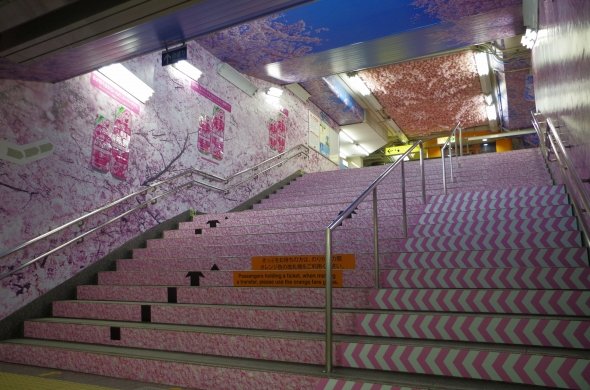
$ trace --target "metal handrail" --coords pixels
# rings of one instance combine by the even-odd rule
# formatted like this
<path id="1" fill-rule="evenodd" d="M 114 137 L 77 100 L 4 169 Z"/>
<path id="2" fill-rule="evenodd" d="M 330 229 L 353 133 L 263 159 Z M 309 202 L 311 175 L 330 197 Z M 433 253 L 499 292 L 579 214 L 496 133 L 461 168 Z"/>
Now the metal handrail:
<path id="1" fill-rule="evenodd" d="M 456 132 L 459 128 L 460 150 L 460 156 L 462 156 L 462 129 L 460 126 L 460 122 L 458 122 L 456 126 L 451 131 L 446 141 L 441 148 L 442 169 L 442 173 L 443 189 L 445 195 L 447 192 L 446 178 L 445 155 L 445 149 L 449 146 L 449 156 L 450 170 L 451 180 L 454 181 L 453 169 L 452 154 L 452 144 L 456 143 Z M 451 140 L 455 136 L 455 140 L 452 143 Z"/>
<path id="2" fill-rule="evenodd" d="M 0 260 L 76 224 L 82 224 L 91 217 L 115 207 L 123 202 L 139 195 L 146 195 L 150 192 L 154 192 L 162 186 L 184 177 L 191 177 L 195 174 L 226 184 L 226 188 L 221 188 L 196 180 L 192 180 L 148 200 L 116 216 L 104 223 L 87 231 L 77 235 L 72 239 L 22 264 L 10 271 L 0 274 L 0 280 L 11 275 L 68 246 L 83 239 L 88 235 L 107 226 L 112 223 L 137 210 L 157 202 L 157 200 L 184 189 L 197 185 L 217 191 L 226 193 L 252 179 L 292 159 L 301 155 L 308 155 L 310 148 L 302 143 L 284 152 L 266 159 L 252 167 L 238 172 L 225 179 L 219 176 L 191 168 L 185 170 L 175 175 L 152 184 L 146 188 L 141 189 L 100 207 L 95 210 L 77 218 L 47 232 L 14 247 L 0 254 Z M 237 183 L 227 186 L 230 181 L 248 172 L 257 170 L 262 166 L 276 159 L 280 159 L 296 150 L 299 151 L 281 162 L 272 165 L 257 173 Z"/>
<path id="3" fill-rule="evenodd" d="M 424 167 L 424 152 L 423 141 L 420 140 L 416 142 L 388 168 L 368 186 L 366 190 L 358 197 L 327 226 L 325 232 L 326 245 L 325 288 L 326 297 L 325 300 L 326 309 L 325 318 L 325 372 L 329 374 L 332 370 L 332 358 L 333 354 L 332 339 L 333 332 L 332 323 L 332 233 L 335 228 L 341 225 L 342 222 L 352 214 L 369 193 L 373 192 L 373 213 L 374 243 L 375 280 L 377 288 L 379 287 L 379 259 L 378 236 L 377 188 L 377 186 L 399 165 L 401 165 L 402 195 L 402 220 L 404 237 L 407 237 L 407 221 L 406 202 L 404 160 L 418 145 L 420 148 L 420 161 L 422 184 L 422 199 L 425 204 L 426 200 Z"/>
<path id="4" fill-rule="evenodd" d="M 584 217 L 584 213 L 590 213 L 590 200 L 587 193 L 584 189 L 584 184 L 578 175 L 570 158 L 566 148 L 555 126 L 549 117 L 544 121 L 538 121 L 537 117 L 541 113 L 532 113 L 532 119 L 533 126 L 537 132 L 539 139 L 543 156 L 548 163 L 555 162 L 559 164 L 566 188 L 568 193 L 572 194 L 573 206 L 584 234 L 584 238 L 586 247 L 590 247 L 590 229 L 587 218 Z M 549 156 L 551 152 L 556 156 L 553 161 Z M 540 127 L 543 122 L 546 126 Z"/>

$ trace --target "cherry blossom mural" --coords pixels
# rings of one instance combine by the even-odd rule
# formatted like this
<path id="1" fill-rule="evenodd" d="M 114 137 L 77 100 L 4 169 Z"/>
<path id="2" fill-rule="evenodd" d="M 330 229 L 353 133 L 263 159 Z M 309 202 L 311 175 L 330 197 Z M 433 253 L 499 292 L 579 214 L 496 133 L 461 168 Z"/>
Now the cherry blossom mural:
<path id="1" fill-rule="evenodd" d="M 284 130 L 281 136 L 286 150 L 307 141 L 309 109 L 319 115 L 319 109 L 310 103 L 305 104 L 289 94 L 281 97 L 280 106 L 268 104 L 262 91 L 251 97 L 216 75 L 215 70 L 220 61 L 194 42 L 189 42 L 189 60 L 204 72 L 198 83 L 211 93 L 208 98 L 194 89 L 192 83 L 174 69 L 160 66 L 159 52 L 127 61 L 124 65 L 155 90 L 154 96 L 135 113 L 91 83 L 92 73 L 54 84 L 8 80 L 0 80 L 0 139 L 15 145 L 24 145 L 41 140 L 53 144 L 53 152 L 40 159 L 20 165 L 0 159 L 0 219 L 0 253 L 110 202 L 191 168 L 226 178 L 277 154 L 269 145 L 266 118 L 281 118 Z M 309 171 L 339 168 L 313 150 L 308 158 L 297 158 L 224 194 L 197 186 L 175 194 L 149 207 L 130 214 L 65 249 L 40 259 L 36 264 L 0 281 L 0 318 L 4 317 L 75 274 L 141 232 L 190 208 L 202 212 L 226 211 L 299 169 Z M 75 233 L 103 223 L 119 212 L 150 199 L 150 194 L 139 194 L 110 210 L 92 217 L 81 226 L 77 224 L 46 240 L 0 260 L 0 274 L 70 239 Z M 208 117 L 208 150 L 201 141 L 203 134 L 199 117 Z M 267 82 L 251 79 L 261 91 L 270 86 Z M 170 190 L 183 182 L 173 182 L 162 190 Z"/>
<path id="2" fill-rule="evenodd" d="M 473 52 L 465 51 L 456 54 L 414 61 L 361 71 L 360 75 L 384 108 L 386 113 L 398 124 L 409 137 L 417 137 L 449 130 L 460 120 L 464 128 L 487 124 L 486 111 Z"/>

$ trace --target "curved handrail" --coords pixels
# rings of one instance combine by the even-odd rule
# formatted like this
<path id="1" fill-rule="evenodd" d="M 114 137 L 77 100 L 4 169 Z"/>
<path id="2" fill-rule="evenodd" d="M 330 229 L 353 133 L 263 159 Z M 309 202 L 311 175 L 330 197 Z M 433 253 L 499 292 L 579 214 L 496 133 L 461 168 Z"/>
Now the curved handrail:
<path id="1" fill-rule="evenodd" d="M 538 113 L 531 113 L 533 126 L 537 132 L 543 156 L 548 163 L 553 162 L 557 162 L 560 166 L 565 185 L 569 193 L 577 196 L 572 196 L 573 206 L 579 218 L 580 225 L 584 235 L 586 247 L 590 247 L 590 228 L 588 220 L 584 217 L 583 213 L 590 214 L 590 200 L 587 193 L 584 188 L 584 185 L 577 173 L 565 146 L 551 118 L 548 118 L 543 122 L 538 121 L 536 116 L 542 114 Z M 555 159 L 550 159 L 550 153 L 555 154 Z M 539 123 L 544 123 L 547 125 L 542 128 Z"/>
<path id="2" fill-rule="evenodd" d="M 183 178 L 197 174 L 205 178 L 224 183 L 226 188 L 221 188 L 196 180 L 192 180 L 154 197 L 132 208 L 89 230 L 77 235 L 72 239 L 20 265 L 16 268 L 0 275 L 0 280 L 13 274 L 35 263 L 41 259 L 82 239 L 92 233 L 107 226 L 112 223 L 137 210 L 155 203 L 160 199 L 184 189 L 197 185 L 216 191 L 227 193 L 231 190 L 260 175 L 285 163 L 293 158 L 303 155 L 308 155 L 310 148 L 302 143 L 288 150 L 266 159 L 252 167 L 235 173 L 226 179 L 194 168 L 190 168 L 168 178 L 159 181 L 107 204 L 62 225 L 14 247 L 0 254 L 0 260 L 76 224 L 82 224 L 91 217 L 108 210 L 130 199 L 140 195 L 146 195 L 150 192 L 154 192 L 162 186 Z M 265 164 L 288 155 L 294 151 L 298 151 L 281 162 L 272 165 L 257 173 L 244 179 L 237 183 L 227 186 L 230 181 L 248 172 L 257 170 Z"/>

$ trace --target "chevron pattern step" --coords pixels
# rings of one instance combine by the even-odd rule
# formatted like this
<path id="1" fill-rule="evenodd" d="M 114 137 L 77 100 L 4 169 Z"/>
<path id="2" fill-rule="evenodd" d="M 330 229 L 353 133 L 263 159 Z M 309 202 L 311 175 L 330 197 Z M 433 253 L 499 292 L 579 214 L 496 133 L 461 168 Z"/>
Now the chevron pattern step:
<path id="1" fill-rule="evenodd" d="M 221 287 L 181 287 L 176 288 L 176 301 L 180 304 L 243 305 L 288 307 L 310 307 L 323 308 L 325 304 L 325 290 L 321 288 L 259 288 Z M 168 286 L 123 286 L 101 285 L 82 285 L 77 287 L 77 299 L 84 300 L 125 301 L 132 302 L 169 302 Z M 356 288 L 354 289 L 334 289 L 333 294 L 333 302 L 335 308 L 372 308 L 376 306 L 370 302 L 369 296 L 372 290 L 367 288 Z"/>
<path id="2" fill-rule="evenodd" d="M 584 389 L 590 388 L 590 360 L 586 359 L 528 353 L 423 346 L 391 345 L 360 343 L 344 343 L 336 345 L 336 354 L 337 364 L 348 367 L 405 372 L 478 379 L 544 386 L 553 388 Z"/>
<path id="3" fill-rule="evenodd" d="M 578 316 L 590 316 L 590 291 L 566 290 L 483 290 L 461 289 L 381 289 L 372 291 L 370 300 L 374 309 L 421 311 L 448 312 L 501 313 Z"/>
<path id="4" fill-rule="evenodd" d="M 250 271 L 246 270 L 230 271 L 165 271 L 154 272 L 147 270 L 132 272 L 106 271 L 98 273 L 98 281 L 99 285 L 140 286 L 190 286 L 213 287 L 231 287 L 235 286 L 252 287 L 261 287 L 272 285 L 277 288 L 294 287 L 302 288 L 325 283 L 324 270 L 302 269 L 295 270 L 271 271 Z M 374 271 L 366 269 L 364 270 L 334 270 L 334 287 L 362 287 L 369 288 L 375 286 Z M 246 286 L 245 282 L 251 283 Z"/>
<path id="5" fill-rule="evenodd" d="M 456 202 L 468 202 L 495 199 L 521 197 L 532 197 L 542 195 L 565 194 L 565 187 L 562 185 L 555 185 L 553 186 L 546 186 L 524 187 L 497 189 L 486 191 L 478 191 L 449 194 L 434 195 L 429 198 L 429 203 Z"/>
<path id="6" fill-rule="evenodd" d="M 425 206 L 424 213 L 438 213 L 456 211 L 487 210 L 493 210 L 511 208 L 536 207 L 568 204 L 569 200 L 567 194 L 551 194 L 549 195 L 541 195 L 532 197 L 518 198 L 506 198 L 483 200 L 477 200 L 468 202 L 446 203 L 430 203 Z"/>
<path id="7" fill-rule="evenodd" d="M 321 379 L 313 390 L 421 390 L 417 388 L 404 387 L 406 386 L 401 387 L 390 385 L 366 382 L 350 381 L 339 379 L 325 378 Z"/>
<path id="8" fill-rule="evenodd" d="M 474 235 L 509 233 L 542 232 L 573 231 L 578 229 L 577 221 L 575 217 L 567 217 L 563 218 L 533 219 L 522 220 L 478 221 L 450 224 L 449 223 L 432 225 L 416 225 L 411 230 L 411 235 L 415 237 L 447 236 L 460 235 Z"/>
<path id="9" fill-rule="evenodd" d="M 590 349 L 590 322 L 585 317 L 578 320 L 505 316 L 489 316 L 430 314 L 360 314 L 356 319 L 358 334 L 369 336 L 437 340 L 542 346 L 581 349 Z"/>
<path id="10" fill-rule="evenodd" d="M 150 351 L 148 359 L 145 349 L 128 348 L 109 346 L 89 346 L 85 344 L 42 340 L 11 340 L 0 343 L 0 360 L 6 362 L 52 368 L 127 379 L 143 382 L 157 383 L 192 388 L 197 384 L 204 389 L 288 389 L 292 390 L 303 389 L 313 389 L 324 376 L 321 372 L 321 367 L 288 363 L 264 361 L 264 370 L 260 369 L 261 362 L 247 362 L 242 359 L 209 356 L 205 357 L 193 354 L 161 351 Z M 299 375 L 295 372 L 306 372 Z"/>
<path id="11" fill-rule="evenodd" d="M 542 248 L 561 248 L 582 247 L 582 239 L 579 231 L 565 231 L 567 232 L 519 233 L 512 233 L 488 235 L 452 236 L 428 237 L 408 238 L 405 243 L 405 251 L 448 251 L 471 250 L 515 249 Z"/>
<path id="12" fill-rule="evenodd" d="M 514 267 L 518 268 L 537 267 L 543 268 L 550 267 L 588 267 L 588 252 L 586 248 L 569 248 L 537 249 L 496 250 L 474 251 L 450 251 L 428 252 L 402 252 L 384 256 L 382 263 L 383 268 L 411 269 L 422 268 L 507 268 Z"/>
<path id="13" fill-rule="evenodd" d="M 475 289 L 543 289 L 568 290 L 581 290 L 590 289 L 590 266 L 581 268 L 518 268 L 434 269 L 391 270 L 380 273 L 381 286 L 385 288 L 449 288 L 458 289 L 462 288 Z"/>
<path id="14" fill-rule="evenodd" d="M 557 218 L 573 216 L 571 205 L 567 204 L 561 205 L 524 208 L 515 208 L 491 210 L 475 210 L 464 212 L 432 213 L 422 215 L 415 220 L 416 216 L 411 216 L 410 222 L 414 223 L 430 225 L 448 223 L 455 223 L 473 221 L 506 221 L 545 218 Z"/>

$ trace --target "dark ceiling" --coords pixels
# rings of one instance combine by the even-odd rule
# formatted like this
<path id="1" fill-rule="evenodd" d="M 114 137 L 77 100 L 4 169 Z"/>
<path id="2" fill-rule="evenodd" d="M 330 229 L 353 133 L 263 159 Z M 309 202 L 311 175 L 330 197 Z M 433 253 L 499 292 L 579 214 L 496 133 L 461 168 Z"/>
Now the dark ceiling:
<path id="1" fill-rule="evenodd" d="M 311 93 L 311 100 L 342 126 L 364 120 L 363 108 L 351 111 L 351 104 L 337 92 L 339 80 L 327 76 L 364 70 L 359 73 L 371 89 L 381 108 L 374 109 L 364 104 L 364 109 L 376 111 L 381 120 L 391 119 L 402 123 L 401 130 L 410 138 L 438 132 L 449 128 L 468 111 L 479 111 L 470 126 L 488 125 L 481 113 L 485 91 L 478 86 L 474 55 L 478 51 L 491 53 L 490 48 L 504 49 L 504 40 L 523 33 L 522 0 L 400 0 L 385 2 L 381 0 L 319 0 L 314 2 L 297 0 L 205 0 L 201 1 L 159 0 L 146 1 L 0 0 L 0 78 L 50 82 L 57 82 L 86 73 L 108 64 L 125 60 L 193 39 L 216 56 L 246 74 L 280 84 L 299 83 Z M 501 128 L 505 122 L 515 129 L 526 125 L 510 118 L 521 114 L 511 112 L 509 97 L 516 102 L 524 87 L 520 80 L 513 85 L 498 86 L 496 99 Z M 420 103 L 411 110 L 424 114 L 403 117 L 403 105 L 417 97 Z M 453 114 L 434 119 L 448 100 L 453 100 Z M 492 63 L 492 78 L 510 64 L 500 58 L 497 64 Z M 391 94 L 382 86 L 389 84 L 397 93 Z M 391 131 L 391 136 L 399 141 L 402 134 Z M 520 63 L 526 56 L 516 50 Z M 399 82 L 399 74 L 404 74 L 406 82 Z M 414 121 L 412 125 L 405 125 L 405 120 Z M 509 77 L 498 77 L 506 83 Z M 525 65 L 519 69 L 528 72 Z"/>

